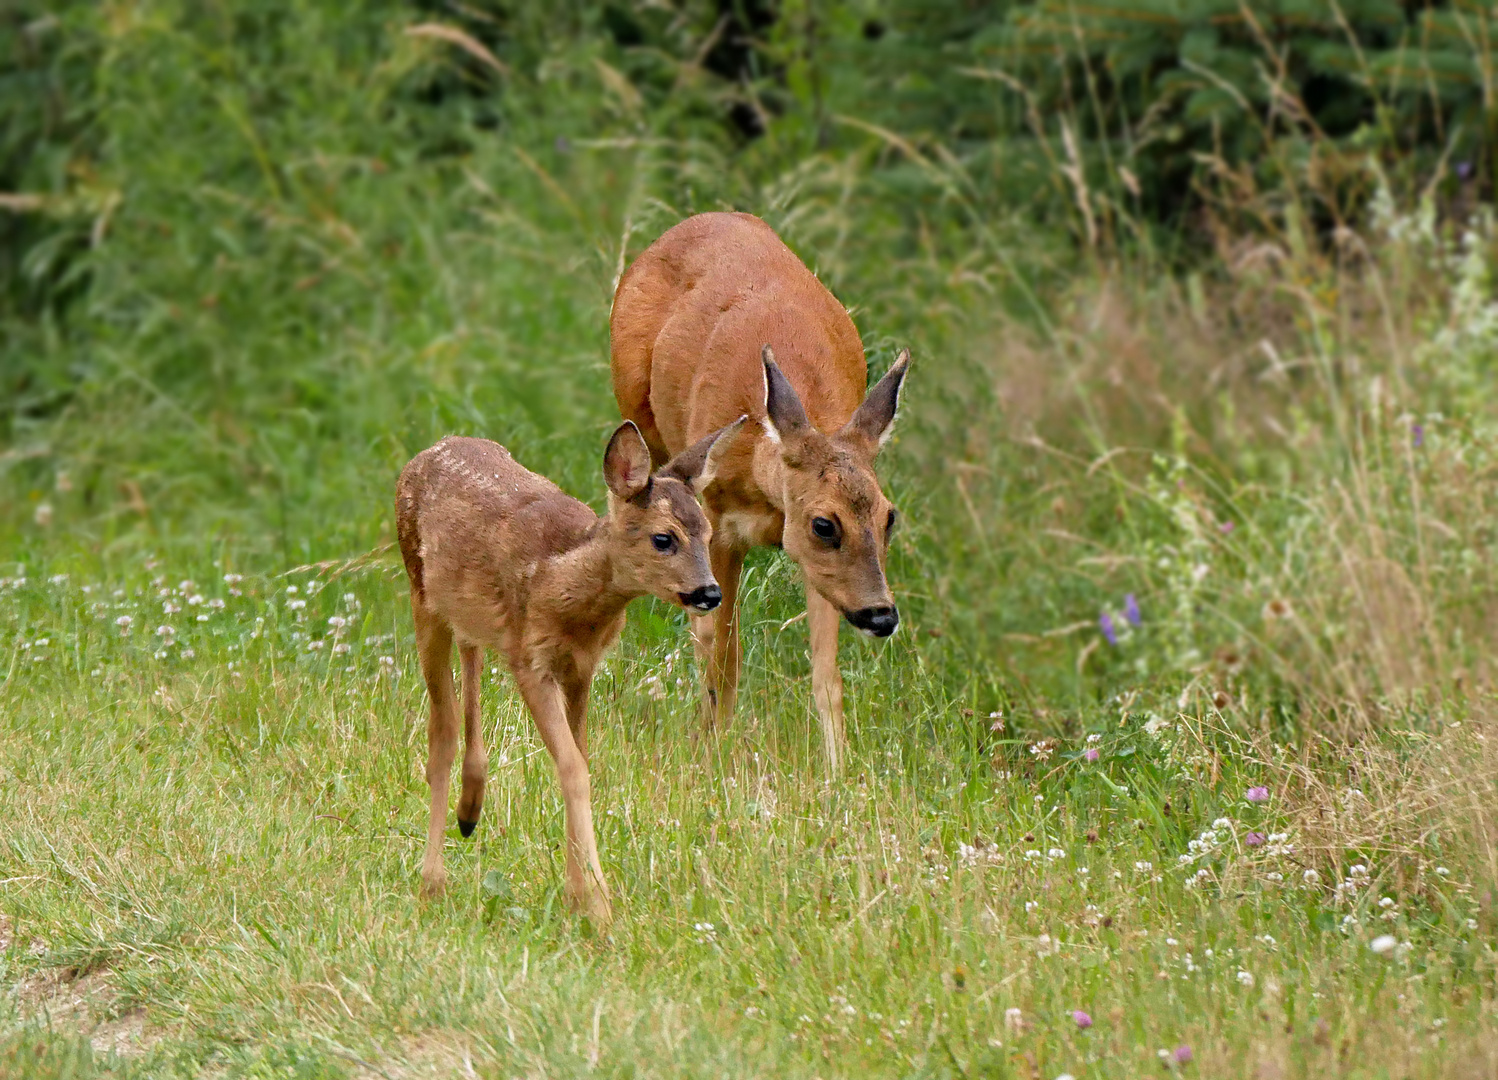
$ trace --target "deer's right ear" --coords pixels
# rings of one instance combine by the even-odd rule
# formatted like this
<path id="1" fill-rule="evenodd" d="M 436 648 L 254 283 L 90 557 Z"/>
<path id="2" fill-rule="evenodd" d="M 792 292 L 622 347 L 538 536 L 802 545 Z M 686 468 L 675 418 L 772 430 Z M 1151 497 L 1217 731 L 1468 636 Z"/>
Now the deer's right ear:
<path id="1" fill-rule="evenodd" d="M 733 438 L 747 421 L 747 415 L 742 415 L 731 423 L 709 434 L 671 460 L 657 475 L 674 478 L 688 485 L 694 493 L 700 494 L 715 478 L 723 458 L 733 442 Z"/>
<path id="2" fill-rule="evenodd" d="M 651 456 L 645 440 L 633 422 L 626 420 L 612 435 L 604 456 L 603 473 L 607 488 L 620 499 L 632 499 L 646 489 L 650 481 Z"/>
<path id="3" fill-rule="evenodd" d="M 762 360 L 765 378 L 765 406 L 766 416 L 765 429 L 770 438 L 777 443 L 790 436 L 810 427 L 806 412 L 796 392 L 776 363 L 771 347 L 767 343 L 762 350 Z"/>

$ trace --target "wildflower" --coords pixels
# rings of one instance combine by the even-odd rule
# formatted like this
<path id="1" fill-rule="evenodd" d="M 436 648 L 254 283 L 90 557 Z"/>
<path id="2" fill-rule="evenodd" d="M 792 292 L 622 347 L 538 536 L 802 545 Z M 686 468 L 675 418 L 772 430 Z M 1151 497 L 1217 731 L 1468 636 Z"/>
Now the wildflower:
<path id="1" fill-rule="evenodd" d="M 1222 521 L 1218 527 L 1220 532 L 1225 535 L 1230 534 L 1235 527 L 1233 521 Z"/>
<path id="2" fill-rule="evenodd" d="M 37 525 L 42 528 L 47 528 L 51 525 L 53 517 L 53 510 L 50 504 L 45 502 L 39 504 L 36 508 L 34 514 L 34 520 Z"/>
<path id="3" fill-rule="evenodd" d="M 1137 627 L 1142 625 L 1142 615 L 1136 598 L 1133 592 L 1125 595 L 1124 610 L 1124 616 L 1130 624 Z"/>
<path id="4" fill-rule="evenodd" d="M 341 616 L 335 615 L 328 618 L 328 625 L 336 630 L 342 630 L 347 624 L 347 619 Z"/>
<path id="5" fill-rule="evenodd" d="M 1089 1014 L 1081 1010 L 1073 1010 L 1072 1017 L 1078 1028 L 1084 1030 L 1089 1028 L 1093 1025 L 1093 1021 Z"/>
<path id="6" fill-rule="evenodd" d="M 1439 866 L 1434 869 L 1436 874 L 1443 877 L 1448 876 L 1450 872 L 1449 869 L 1443 866 Z"/>
<path id="7" fill-rule="evenodd" d="M 1424 436 L 1424 430 L 1423 425 L 1416 423 L 1411 426 L 1412 442 L 1413 448 L 1419 448 L 1423 446 Z"/>
<path id="8" fill-rule="evenodd" d="M 48 580 L 54 587 L 66 584 L 69 578 L 69 575 L 62 573 L 52 575 Z"/>
<path id="9" fill-rule="evenodd" d="M 1369 947 L 1375 954 L 1382 955 L 1391 951 L 1396 947 L 1397 943 L 1396 938 L 1391 935 L 1382 935 L 1374 938 L 1370 943 Z"/>
<path id="10" fill-rule="evenodd" d="M 1354 864 L 1348 871 L 1350 877 L 1354 878 L 1367 876 L 1368 872 L 1368 867 L 1363 864 Z"/>
<path id="11" fill-rule="evenodd" d="M 169 615 L 179 613 L 181 610 L 180 606 L 168 600 L 163 603 L 163 613 Z"/>
<path id="12" fill-rule="evenodd" d="M 221 598 L 214 598 L 208 601 L 208 608 L 215 610 L 220 610 L 224 609 L 226 605 L 224 600 Z"/>
<path id="13" fill-rule="evenodd" d="M 1027 913 L 1030 913 L 1036 910 L 1039 906 L 1037 902 L 1033 901 L 1026 901 L 1024 906 Z"/>
<path id="14" fill-rule="evenodd" d="M 325 647 L 325 642 L 322 640 L 313 640 L 308 642 L 308 650 L 320 650 Z"/>
<path id="15" fill-rule="evenodd" d="M 286 593 L 293 595 L 297 594 L 300 591 L 296 585 L 289 585 L 286 589 Z"/>
<path id="16" fill-rule="evenodd" d="M 206 622 L 210 621 L 210 616 L 205 613 L 196 616 L 196 622 Z"/>
<path id="17" fill-rule="evenodd" d="M 1245 795 L 1245 799 L 1251 803 L 1260 803 L 1267 802 L 1270 797 L 1267 787 L 1259 786 L 1249 788 Z"/>
<path id="18" fill-rule="evenodd" d="M 338 655 L 342 655 L 347 654 L 350 650 L 350 645 L 345 642 L 341 642 L 334 645 L 332 652 Z"/>
<path id="19" fill-rule="evenodd" d="M 1099 615 L 1099 626 L 1103 635 L 1110 645 L 1118 645 L 1118 640 L 1117 634 L 1112 617 L 1108 612 L 1104 611 Z"/>
<path id="20" fill-rule="evenodd" d="M 1230 829 L 1232 824 L 1230 819 L 1223 817 L 1219 817 L 1212 822 L 1212 829 Z"/>
<path id="21" fill-rule="evenodd" d="M 1134 864 L 1134 870 L 1144 873 L 1148 873 L 1154 869 L 1153 863 L 1148 861 L 1136 861 Z"/>
<path id="22" fill-rule="evenodd" d="M 1266 603 L 1263 610 L 1263 615 L 1266 620 L 1273 620 L 1291 617 L 1292 609 L 1289 601 L 1281 598 L 1273 598 Z"/>
<path id="23" fill-rule="evenodd" d="M 306 606 L 306 601 L 301 599 L 295 599 L 288 601 L 287 606 L 289 610 L 303 610 Z"/>
<path id="24" fill-rule="evenodd" d="M 180 656 L 184 659 L 190 660 L 195 658 L 195 650 L 191 648 L 186 648 L 181 651 Z"/>
<path id="25" fill-rule="evenodd" d="M 1245 987 L 1252 987 L 1254 984 L 1254 977 L 1251 972 L 1244 970 L 1238 970 L 1236 977 L 1238 982 Z"/>
<path id="26" fill-rule="evenodd" d="M 168 624 L 164 624 L 157 627 L 154 632 L 156 636 L 170 638 L 175 634 L 175 628 Z"/>
<path id="27" fill-rule="evenodd" d="M 1052 860 L 1062 858 L 1066 855 L 1064 849 L 1052 847 L 1047 850 L 1047 857 Z"/>
<path id="28" fill-rule="evenodd" d="M 379 663 L 382 667 L 393 668 L 395 661 L 393 656 L 383 655 L 379 657 Z"/>
<path id="29" fill-rule="evenodd" d="M 1190 1063 L 1193 1059 L 1193 1052 L 1189 1045 L 1182 1044 L 1175 1049 L 1173 1056 L 1176 1063 L 1182 1065 Z"/>
<path id="30" fill-rule="evenodd" d="M 128 635 L 133 621 L 130 615 L 121 615 L 115 621 L 116 626 L 120 629 L 122 635 Z"/>
<path id="31" fill-rule="evenodd" d="M 188 597 L 187 602 L 189 606 L 195 606 L 202 605 L 206 599 L 203 595 L 194 593 Z"/>
<path id="32" fill-rule="evenodd" d="M 1394 907 L 1396 902 L 1392 897 L 1386 896 L 1380 899 L 1379 904 L 1380 907 L 1386 909 Z"/>
<path id="33" fill-rule="evenodd" d="M 1306 884 L 1311 885 L 1317 884 L 1320 880 L 1318 872 L 1313 869 L 1307 869 L 1303 875 L 1303 880 Z"/>
<path id="34" fill-rule="evenodd" d="M 1095 762 L 1099 760 L 1100 754 L 1096 748 L 1089 748 L 1085 750 L 1084 755 L 1085 760 L 1089 762 Z"/>
<path id="35" fill-rule="evenodd" d="M 227 573 L 223 575 L 223 582 L 227 585 L 234 586 L 239 584 L 243 579 L 242 575 L 235 573 Z"/>
<path id="36" fill-rule="evenodd" d="M 1472 918 L 1468 918 L 1465 923 L 1467 930 L 1474 930 L 1478 929 L 1478 921 Z"/>
<path id="37" fill-rule="evenodd" d="M 1017 1007 L 1010 1007 L 1006 1009 L 1004 1016 L 1004 1022 L 1007 1029 L 1014 1030 L 1022 1030 L 1024 1023 L 1022 1011 Z"/>
<path id="38" fill-rule="evenodd" d="M 1003 732 L 1005 729 L 1005 724 L 1001 712 L 996 711 L 989 713 L 990 725 L 989 731 L 993 732 Z"/>
<path id="39" fill-rule="evenodd" d="M 1047 761 L 1055 750 L 1057 744 L 1055 739 L 1048 738 L 1037 741 L 1029 746 L 1029 752 L 1042 762 Z M 1037 796 L 1037 802 L 1041 798 Z"/>

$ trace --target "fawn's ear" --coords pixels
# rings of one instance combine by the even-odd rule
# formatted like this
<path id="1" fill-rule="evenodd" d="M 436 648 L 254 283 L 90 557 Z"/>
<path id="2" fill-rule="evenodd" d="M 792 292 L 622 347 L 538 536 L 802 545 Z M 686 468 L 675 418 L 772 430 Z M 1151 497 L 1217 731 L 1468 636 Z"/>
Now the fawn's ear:
<path id="1" fill-rule="evenodd" d="M 613 432 L 603 459 L 603 474 L 608 489 L 620 499 L 630 499 L 644 491 L 649 486 L 651 460 L 648 446 L 634 423 L 627 420 Z"/>
<path id="2" fill-rule="evenodd" d="M 810 423 L 798 395 L 776 363 L 771 347 L 767 344 L 762 348 L 762 360 L 765 378 L 765 408 L 766 414 L 765 431 L 773 441 L 779 443 L 787 436 L 791 436 L 810 427 Z"/>
<path id="3" fill-rule="evenodd" d="M 904 349 L 899 355 L 887 373 L 869 392 L 850 420 L 838 433 L 841 437 L 866 442 L 875 454 L 892 435 L 904 379 L 910 363 L 909 349 Z"/>
<path id="4" fill-rule="evenodd" d="M 682 480 L 695 494 L 703 491 L 715 478 L 720 464 L 735 436 L 747 420 L 747 415 L 743 415 L 731 423 L 706 436 L 676 456 L 661 469 L 657 475 Z"/>

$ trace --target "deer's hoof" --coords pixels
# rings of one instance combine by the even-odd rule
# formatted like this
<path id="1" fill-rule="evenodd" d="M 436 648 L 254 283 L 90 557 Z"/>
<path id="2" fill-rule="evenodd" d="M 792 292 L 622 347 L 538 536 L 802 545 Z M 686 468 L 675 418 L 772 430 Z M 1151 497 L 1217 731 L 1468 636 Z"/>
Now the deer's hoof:
<path id="1" fill-rule="evenodd" d="M 465 838 L 470 837 L 478 824 L 478 820 L 476 818 L 472 820 L 466 820 L 459 818 L 457 822 L 461 835 Z"/>

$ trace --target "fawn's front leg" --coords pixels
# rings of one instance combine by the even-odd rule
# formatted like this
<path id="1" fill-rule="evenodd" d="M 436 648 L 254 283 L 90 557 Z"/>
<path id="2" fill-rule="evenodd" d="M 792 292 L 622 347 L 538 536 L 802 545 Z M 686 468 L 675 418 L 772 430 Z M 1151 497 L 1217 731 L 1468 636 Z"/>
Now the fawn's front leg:
<path id="1" fill-rule="evenodd" d="M 483 803 L 487 774 L 487 754 L 483 739 L 480 688 L 483 651 L 482 646 L 462 644 L 459 649 L 461 663 L 465 752 L 461 772 L 462 784 L 457 809 L 458 824 L 463 837 L 469 837 L 477 825 Z"/>
<path id="2" fill-rule="evenodd" d="M 429 695 L 428 754 L 426 777 L 430 787 L 429 825 L 422 869 L 423 891 L 429 897 L 439 896 L 445 890 L 446 876 L 442 855 L 452 766 L 455 756 L 457 733 L 457 717 L 451 667 L 452 630 L 441 617 L 427 608 L 413 588 L 412 603 L 417 648 Z"/>
<path id="3" fill-rule="evenodd" d="M 533 716 L 543 741 L 555 762 L 564 800 L 565 816 L 567 893 L 572 902 L 602 929 L 612 918 L 609 892 L 599 863 L 592 821 L 590 780 L 586 760 L 571 731 L 565 695 L 561 686 L 549 677 L 517 669 L 516 677 L 519 688 Z"/>

